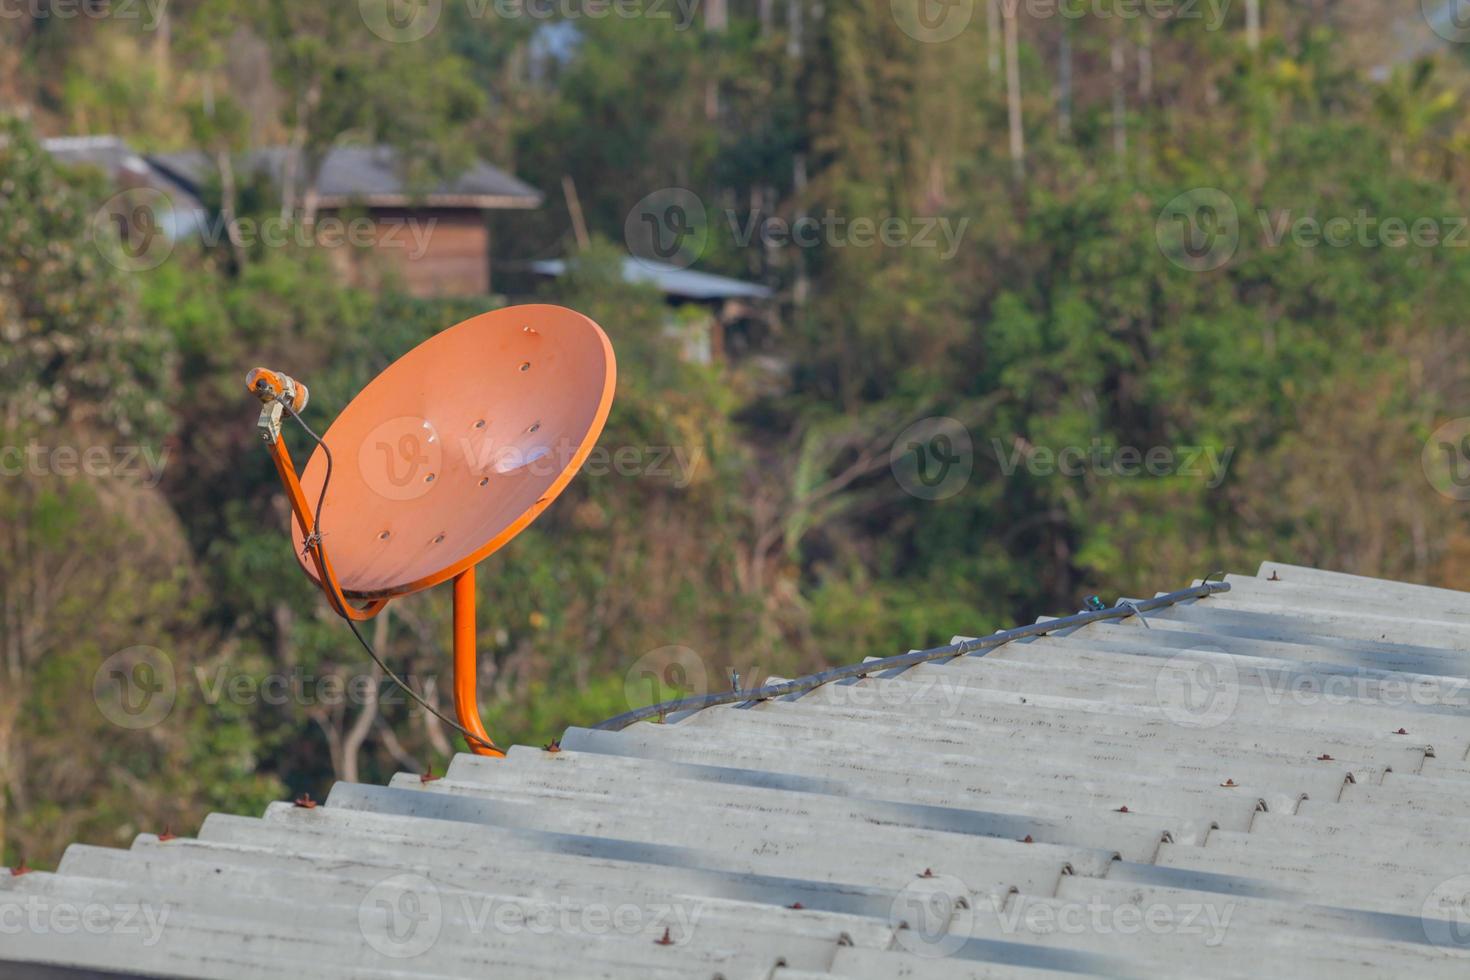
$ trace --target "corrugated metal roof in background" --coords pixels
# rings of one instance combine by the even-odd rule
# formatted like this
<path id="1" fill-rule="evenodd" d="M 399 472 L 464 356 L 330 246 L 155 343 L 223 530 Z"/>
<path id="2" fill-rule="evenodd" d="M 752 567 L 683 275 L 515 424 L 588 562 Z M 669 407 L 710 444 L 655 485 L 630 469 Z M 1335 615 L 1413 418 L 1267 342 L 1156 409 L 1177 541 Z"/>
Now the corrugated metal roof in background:
<path id="1" fill-rule="evenodd" d="M 799 697 L 708 710 L 620 732 L 569 730 L 559 753 L 516 747 L 504 761 L 461 755 L 437 782 L 401 775 L 388 787 L 339 784 L 321 808 L 275 804 L 261 819 L 212 815 L 195 840 L 140 836 L 129 851 L 73 845 L 57 871 L 0 880 L 0 975 L 11 976 L 629 977 L 826 978 L 1128 976 L 1455 977 L 1470 975 L 1470 843 L 1464 836 L 1470 779 L 1470 595 L 1266 563 L 1256 578 L 1232 577 L 1230 592 L 881 676 L 827 685 Z"/>

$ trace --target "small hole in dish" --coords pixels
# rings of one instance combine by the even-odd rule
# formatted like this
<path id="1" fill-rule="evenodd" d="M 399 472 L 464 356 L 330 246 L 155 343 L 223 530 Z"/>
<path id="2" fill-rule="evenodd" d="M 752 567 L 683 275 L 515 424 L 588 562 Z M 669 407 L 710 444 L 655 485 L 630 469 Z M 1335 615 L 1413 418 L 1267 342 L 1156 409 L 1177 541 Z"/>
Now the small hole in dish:
<path id="1" fill-rule="evenodd" d="M 483 487 L 487 486 L 489 482 L 488 478 L 483 478 L 479 480 L 478 485 L 483 488 Z"/>
<path id="2" fill-rule="evenodd" d="M 473 424 L 473 428 L 478 429 L 482 429 L 486 427 L 486 422 L 484 419 L 480 419 Z"/>
<path id="3" fill-rule="evenodd" d="M 425 483 L 433 483 L 436 479 L 436 474 L 430 472 L 425 478 Z"/>
<path id="4" fill-rule="evenodd" d="M 445 534 L 441 532 L 437 535 L 433 539 L 432 543 L 437 544 L 442 543 L 445 539 Z"/>
<path id="5" fill-rule="evenodd" d="M 523 362 L 520 366 L 519 370 L 523 373 L 529 371 L 530 367 L 531 367 L 530 362 Z"/>
<path id="6" fill-rule="evenodd" d="M 379 541 L 385 541 L 389 539 L 390 535 L 390 531 L 384 530 L 378 536 Z"/>
<path id="7" fill-rule="evenodd" d="M 530 426 L 527 431 L 529 433 L 534 433 L 540 430 L 541 424 L 539 421 Z"/>

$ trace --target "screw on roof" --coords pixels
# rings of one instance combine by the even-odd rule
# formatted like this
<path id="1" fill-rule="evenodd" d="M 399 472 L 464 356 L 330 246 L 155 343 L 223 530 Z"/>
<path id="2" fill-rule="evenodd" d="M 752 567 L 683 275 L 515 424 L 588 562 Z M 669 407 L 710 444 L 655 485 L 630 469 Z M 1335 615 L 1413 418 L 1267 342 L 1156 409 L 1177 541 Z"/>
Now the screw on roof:
<path id="1" fill-rule="evenodd" d="M 552 754 L 562 752 L 559 740 L 553 740 L 544 746 L 544 751 Z"/>
<path id="2" fill-rule="evenodd" d="M 1335 761 L 1333 757 L 1330 754 L 1324 753 L 1317 757 L 1317 761 Z"/>
<path id="3" fill-rule="evenodd" d="M 673 944 L 669 928 L 665 928 L 662 938 L 655 940 L 655 944 L 663 946 L 668 946 Z"/>
<path id="4" fill-rule="evenodd" d="M 298 808 L 311 809 L 316 808 L 318 804 L 312 800 L 309 793 L 305 793 L 294 801 L 294 806 Z"/>
<path id="5" fill-rule="evenodd" d="M 443 777 L 434 775 L 432 769 L 431 765 L 424 773 L 420 775 L 420 780 L 421 784 L 426 784 L 430 782 L 438 780 Z"/>
<path id="6" fill-rule="evenodd" d="M 171 825 L 166 825 L 164 831 L 158 835 L 157 840 L 161 842 L 165 842 L 177 839 L 177 836 L 172 832 Z"/>
<path id="7" fill-rule="evenodd" d="M 1227 778 L 1220 786 L 1224 788 L 1234 788 L 1238 786 L 1233 779 L 1233 778 Z"/>

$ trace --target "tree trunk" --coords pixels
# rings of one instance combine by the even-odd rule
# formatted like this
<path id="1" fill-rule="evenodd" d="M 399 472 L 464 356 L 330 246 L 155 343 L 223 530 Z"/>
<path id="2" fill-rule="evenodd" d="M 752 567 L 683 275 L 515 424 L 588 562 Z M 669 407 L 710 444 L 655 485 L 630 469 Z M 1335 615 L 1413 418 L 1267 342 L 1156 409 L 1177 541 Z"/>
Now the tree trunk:
<path id="1" fill-rule="evenodd" d="M 1017 21 L 1019 0 L 1000 0 L 1005 31 L 1006 79 L 1009 127 L 1009 143 L 1011 160 L 1017 179 L 1022 181 L 1025 176 L 1025 152 L 1021 101 L 1018 29 Z"/>
<path id="2" fill-rule="evenodd" d="M 1125 61 L 1122 36 L 1114 36 L 1111 47 L 1111 68 L 1113 79 L 1113 102 L 1112 113 L 1114 150 L 1120 170 L 1125 167 L 1127 155 L 1126 98 L 1124 73 L 1125 69 Z"/>
<path id="3" fill-rule="evenodd" d="M 1007 0 L 985 0 L 986 5 L 987 29 L 987 66 L 991 77 L 997 77 L 1001 71 L 1001 30 L 999 5 Z"/>
<path id="4" fill-rule="evenodd" d="M 1245 0 L 1246 32 L 1246 40 L 1248 49 L 1253 52 L 1259 50 L 1261 21 L 1260 16 L 1260 0 Z"/>
<path id="5" fill-rule="evenodd" d="M 1073 59 L 1070 21 L 1064 19 L 1058 53 L 1058 135 L 1065 140 L 1070 139 L 1072 124 L 1072 96 Z"/>

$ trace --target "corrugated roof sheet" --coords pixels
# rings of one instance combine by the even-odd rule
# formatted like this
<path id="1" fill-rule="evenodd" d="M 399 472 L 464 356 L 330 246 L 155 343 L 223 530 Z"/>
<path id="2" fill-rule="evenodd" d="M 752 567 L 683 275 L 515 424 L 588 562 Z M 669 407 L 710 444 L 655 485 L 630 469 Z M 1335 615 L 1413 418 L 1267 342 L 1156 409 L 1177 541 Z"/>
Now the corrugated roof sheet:
<path id="1" fill-rule="evenodd" d="M 1470 976 L 1470 844 L 1464 836 L 1470 780 L 1470 595 L 1266 563 L 1256 577 L 1230 577 L 1230 592 L 860 680 L 830 684 L 795 698 L 716 708 L 619 732 L 571 729 L 557 753 L 517 746 L 503 761 L 461 755 L 437 782 L 401 775 L 388 787 L 341 784 L 314 810 L 277 803 L 260 818 L 212 815 L 194 840 L 140 836 L 129 851 L 73 845 L 57 872 L 0 879 L 0 976 L 667 977 L 883 980 L 896 977 L 1454 977 Z"/>
<path id="2" fill-rule="evenodd" d="M 457 177 L 423 189 L 409 187 L 402 178 L 398 151 L 389 146 L 342 146 L 331 149 L 322 165 L 317 185 L 323 207 L 335 207 L 358 202 L 375 206 L 401 206 L 423 204 L 446 207 L 523 209 L 539 207 L 543 197 L 537 189 L 478 158 Z M 199 190 L 214 177 L 214 166 L 202 152 L 187 151 L 149 156 L 149 162 Z M 246 153 L 239 165 L 244 172 L 263 172 L 278 183 L 282 178 L 288 154 L 285 147 L 270 147 Z"/>
<path id="3" fill-rule="evenodd" d="M 775 295 L 769 287 L 724 276 L 681 267 L 640 257 L 625 256 L 622 261 L 622 277 L 625 282 L 651 285 L 666 295 L 699 300 L 738 298 L 766 300 Z M 561 259 L 534 261 L 530 266 L 535 273 L 552 277 L 561 277 L 567 272 L 567 262 Z"/>

